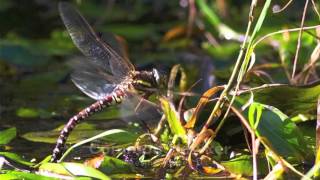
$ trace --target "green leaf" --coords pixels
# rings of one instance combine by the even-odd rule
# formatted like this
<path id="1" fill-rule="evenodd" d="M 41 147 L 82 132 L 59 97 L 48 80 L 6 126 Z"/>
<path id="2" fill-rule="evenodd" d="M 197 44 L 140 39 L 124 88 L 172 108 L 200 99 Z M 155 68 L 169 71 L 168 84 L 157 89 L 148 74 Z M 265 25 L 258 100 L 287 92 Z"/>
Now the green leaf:
<path id="1" fill-rule="evenodd" d="M 91 167 L 86 166 L 82 164 L 76 163 L 44 163 L 38 168 L 43 172 L 49 172 L 58 174 L 62 175 L 71 176 L 81 176 L 92 177 L 92 178 L 108 180 L 110 179 L 109 177 L 98 170 L 95 169 Z"/>
<path id="2" fill-rule="evenodd" d="M 41 175 L 41 172 L 49 172 L 58 174 L 68 176 L 72 176 L 72 174 L 68 171 L 66 169 L 62 164 L 58 163 L 44 163 L 39 166 L 39 171 Z"/>
<path id="3" fill-rule="evenodd" d="M 168 101 L 168 100 L 164 98 L 160 98 L 161 104 L 161 106 L 164 112 L 169 125 L 170 129 L 173 134 L 178 136 L 182 138 L 185 143 L 186 141 L 186 132 L 180 121 L 179 115 L 175 109 L 174 105 Z"/>
<path id="4" fill-rule="evenodd" d="M 14 153 L 8 152 L 0 152 L 0 156 L 3 156 L 9 159 L 10 159 L 15 162 L 25 165 L 30 166 L 31 166 L 35 164 L 30 162 L 28 161 L 27 161 L 20 156 Z"/>
<path id="5" fill-rule="evenodd" d="M 234 158 L 228 161 L 225 161 L 221 162 L 221 166 L 222 165 L 230 172 L 236 174 L 240 174 L 246 176 L 252 176 L 253 171 L 252 162 L 252 156 L 246 155 L 241 155 L 241 156 Z M 266 160 L 258 157 L 258 161 L 257 159 L 258 165 L 258 172 L 262 173 L 267 172 L 267 164 Z"/>
<path id="6" fill-rule="evenodd" d="M 132 173 L 133 171 L 133 166 L 130 164 L 116 158 L 111 157 L 107 156 L 105 156 L 103 161 L 99 168 L 98 169 L 104 173 L 107 174 L 113 174 L 128 173 Z"/>
<path id="7" fill-rule="evenodd" d="M 242 39 L 241 35 L 236 32 L 225 24 L 221 23 L 221 21 L 214 11 L 213 12 L 213 8 L 209 7 L 207 1 L 203 0 L 198 0 L 200 1 L 195 1 L 199 7 L 199 8 L 201 12 L 206 18 L 209 23 L 216 28 L 216 29 L 219 33 L 221 35 L 228 40 L 233 39 L 239 40 Z"/>
<path id="8" fill-rule="evenodd" d="M 319 82 L 306 86 L 295 86 L 274 84 L 269 84 L 252 90 L 254 97 L 254 101 L 259 103 L 266 104 L 276 107 L 286 114 L 290 116 L 301 114 L 304 114 L 316 112 L 317 100 L 320 93 L 320 80 Z M 250 95 L 250 91 L 241 94 L 239 99 L 243 104 L 248 99 Z"/>
<path id="9" fill-rule="evenodd" d="M 75 143 L 79 141 L 93 136 L 105 131 L 101 130 L 97 130 L 95 125 L 88 123 L 79 123 L 75 129 L 70 135 L 67 142 L 70 143 Z M 57 138 L 65 125 L 66 124 L 64 124 L 53 130 L 36 132 L 30 132 L 22 135 L 22 137 L 30 141 L 36 142 L 55 143 L 56 143 Z"/>
<path id="10" fill-rule="evenodd" d="M 129 132 L 124 130 L 118 129 L 111 129 L 113 130 L 109 130 L 95 136 L 82 141 L 78 143 L 73 145 L 73 146 L 68 149 L 67 150 L 63 155 L 60 160 L 63 160 L 73 149 L 89 142 L 93 141 L 97 139 L 108 137 L 114 137 L 116 140 L 118 135 L 120 138 L 121 136 L 124 137 L 124 136 L 131 137 L 127 135 L 129 134 Z"/>
<path id="11" fill-rule="evenodd" d="M 13 127 L 2 131 L 0 131 L 0 145 L 4 145 L 9 143 L 12 139 L 16 137 L 17 133 L 16 134 L 16 129 L 17 128 Z"/>
<path id="12" fill-rule="evenodd" d="M 198 6 L 201 11 L 206 17 L 211 24 L 215 26 L 218 26 L 221 22 L 217 15 L 216 14 L 212 9 L 213 8 L 210 8 L 205 0 L 200 0 L 202 1 L 196 1 Z"/>
<path id="13" fill-rule="evenodd" d="M 265 18 L 267 14 L 267 10 L 269 9 L 271 2 L 271 0 L 267 0 L 264 4 L 264 6 L 261 13 L 260 14 L 257 22 L 254 29 L 252 34 L 251 37 L 252 39 L 250 40 L 254 39 L 257 33 L 260 30 Z"/>
<path id="14" fill-rule="evenodd" d="M 16 115 L 19 117 L 26 118 L 35 118 L 39 116 L 39 114 L 38 110 L 30 108 L 20 108 L 16 111 Z"/>
<path id="15" fill-rule="evenodd" d="M 0 171 L 0 179 L 5 180 L 15 180 L 19 179 L 30 180 L 36 180 L 34 179 L 41 180 L 56 180 L 56 178 L 46 177 L 48 176 L 43 176 L 32 173 L 16 171 Z"/>
<path id="16" fill-rule="evenodd" d="M 251 103 L 249 110 L 249 117 L 250 124 L 253 129 L 262 142 L 272 150 L 282 157 L 295 157 L 302 160 L 306 154 L 307 146 L 302 134 L 296 125 L 284 114 L 279 110 L 273 107 L 258 103 Z"/>
<path id="17" fill-rule="evenodd" d="M 76 176 L 86 176 L 95 178 L 103 180 L 110 180 L 110 178 L 106 175 L 99 171 L 91 167 L 86 166 L 82 164 L 76 163 L 62 163 L 62 164 L 66 169 L 68 171 L 72 174 Z"/>

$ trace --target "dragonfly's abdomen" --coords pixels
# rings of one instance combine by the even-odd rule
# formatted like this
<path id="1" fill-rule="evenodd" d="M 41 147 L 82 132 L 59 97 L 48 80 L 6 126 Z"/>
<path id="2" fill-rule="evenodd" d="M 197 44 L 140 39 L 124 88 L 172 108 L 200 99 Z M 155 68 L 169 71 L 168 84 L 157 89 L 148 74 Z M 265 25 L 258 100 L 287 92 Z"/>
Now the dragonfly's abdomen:
<path id="1" fill-rule="evenodd" d="M 84 119 L 88 117 L 95 112 L 97 112 L 101 110 L 106 107 L 108 107 L 114 104 L 121 103 L 125 94 L 125 92 L 121 89 L 117 89 L 109 95 L 100 100 L 99 100 L 88 107 L 84 109 L 77 114 L 71 118 L 69 120 L 67 124 L 60 133 L 60 135 L 58 139 L 51 158 L 51 162 L 55 162 L 59 159 L 60 159 L 65 148 L 65 144 L 68 137 L 70 133 L 79 122 Z"/>

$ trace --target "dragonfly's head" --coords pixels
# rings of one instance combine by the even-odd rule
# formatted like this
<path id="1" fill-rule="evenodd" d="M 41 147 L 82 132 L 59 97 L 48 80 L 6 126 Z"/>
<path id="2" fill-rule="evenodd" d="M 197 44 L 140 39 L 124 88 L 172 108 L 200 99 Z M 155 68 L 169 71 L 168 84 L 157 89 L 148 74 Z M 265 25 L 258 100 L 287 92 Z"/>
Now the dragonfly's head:
<path id="1" fill-rule="evenodd" d="M 160 73 L 157 69 L 153 69 L 152 72 L 152 73 L 154 80 L 154 87 L 158 88 L 156 89 L 161 89 L 165 88 L 165 87 L 167 83 L 167 78 L 164 73 Z"/>
<path id="2" fill-rule="evenodd" d="M 166 76 L 165 76 L 156 69 L 151 70 L 153 71 L 140 71 L 136 72 L 134 77 L 134 81 L 133 86 L 134 84 L 135 89 L 144 93 L 146 92 L 151 93 L 158 92 L 164 89 L 164 88 L 166 84 Z"/>

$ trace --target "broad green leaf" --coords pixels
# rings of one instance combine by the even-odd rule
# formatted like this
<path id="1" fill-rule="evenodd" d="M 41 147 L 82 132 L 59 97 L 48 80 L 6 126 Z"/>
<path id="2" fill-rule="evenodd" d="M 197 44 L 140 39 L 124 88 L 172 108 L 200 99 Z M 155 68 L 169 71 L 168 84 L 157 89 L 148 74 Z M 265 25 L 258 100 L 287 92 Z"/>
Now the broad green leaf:
<path id="1" fill-rule="evenodd" d="M 0 131 L 0 145 L 4 145 L 9 143 L 12 139 L 16 137 L 17 133 L 16 134 L 16 129 L 17 128 L 13 127 L 2 131 Z"/>
<path id="2" fill-rule="evenodd" d="M 82 141 L 75 144 L 66 151 L 63 155 L 60 160 L 63 160 L 73 149 L 89 142 L 91 142 L 97 139 L 105 138 L 110 136 L 115 138 L 115 140 L 117 140 L 117 136 L 122 137 L 127 136 L 130 141 L 130 136 L 128 131 L 123 130 L 119 129 L 111 129 L 113 130 L 109 130 L 105 131 L 102 133 L 95 136 Z"/>
<path id="3" fill-rule="evenodd" d="M 37 109 L 27 108 L 19 108 L 18 110 L 17 108 L 16 114 L 18 117 L 27 118 L 35 118 L 39 116 L 39 113 Z"/>
<path id="4" fill-rule="evenodd" d="M 42 176 L 37 174 L 25 172 L 17 171 L 0 171 L 0 179 L 5 180 L 15 180 L 19 179 L 28 180 L 36 180 L 34 179 L 41 180 L 56 180 L 56 178 L 54 178 L 46 176 Z"/>
<path id="5" fill-rule="evenodd" d="M 112 174 L 128 173 L 132 173 L 133 171 L 133 167 L 132 165 L 125 162 L 116 158 L 111 157 L 109 156 L 105 156 L 103 161 L 99 168 L 98 169 L 104 173 L 109 174 L 107 175 Z"/>
<path id="6" fill-rule="evenodd" d="M 104 128 L 105 129 L 108 129 L 108 126 L 105 125 L 100 127 L 98 122 L 98 124 L 86 123 L 91 121 L 89 120 L 86 122 L 84 122 L 77 125 L 68 138 L 68 143 L 75 143 L 105 132 Z M 30 141 L 36 142 L 55 143 L 56 143 L 57 138 L 65 125 L 66 124 L 64 124 L 53 130 L 46 131 L 32 132 L 27 133 L 22 135 L 22 137 Z M 117 134 L 112 134 L 102 138 L 105 141 L 113 143 L 122 144 L 129 143 L 135 141 L 138 136 L 137 132 L 136 132 L 132 130 Z M 116 119 L 114 122 L 110 122 L 110 124 L 117 123 Z M 104 121 L 103 124 L 107 124 Z"/>
<path id="7" fill-rule="evenodd" d="M 46 172 L 55 173 L 61 175 L 68 176 L 72 176 L 72 174 L 68 171 L 66 169 L 61 163 L 44 163 L 39 166 L 39 171 L 41 175 L 43 171 L 45 174 Z"/>
<path id="8" fill-rule="evenodd" d="M 307 148 L 305 140 L 303 138 L 302 134 L 296 125 L 284 114 L 279 110 L 273 107 L 258 103 L 251 103 L 249 110 L 249 121 L 251 126 L 256 133 L 260 140 L 274 152 L 283 157 L 295 157 L 301 160 L 305 158 Z"/>
<path id="9" fill-rule="evenodd" d="M 253 171 L 252 162 L 252 156 L 246 155 L 241 155 L 241 156 L 234 158 L 228 161 L 225 161 L 221 162 L 221 166 L 222 165 L 230 172 L 235 174 L 239 174 L 245 176 L 252 176 Z M 267 162 L 265 159 L 257 157 L 258 169 L 258 173 L 262 173 L 263 175 L 266 171 L 267 173 Z"/>
<path id="10" fill-rule="evenodd" d="M 108 180 L 110 179 L 109 177 L 98 170 L 95 169 L 91 167 L 86 166 L 82 164 L 76 163 L 44 163 L 46 164 L 42 164 L 39 168 L 40 172 L 46 172 L 54 173 L 67 176 L 79 176 L 92 177 L 92 178 Z"/>
<path id="11" fill-rule="evenodd" d="M 86 176 L 95 178 L 103 180 L 109 180 L 110 178 L 106 175 L 99 171 L 91 167 L 86 166 L 82 164 L 76 163 L 62 163 L 62 164 L 66 169 L 68 171 L 72 174 L 76 176 Z"/>
<path id="12" fill-rule="evenodd" d="M 75 129 L 70 135 L 67 142 L 70 143 L 74 143 L 103 132 L 103 130 L 97 130 L 95 125 L 88 123 L 81 123 L 77 125 Z M 30 141 L 36 142 L 55 143 L 56 143 L 57 138 L 65 125 L 66 124 L 64 124 L 53 130 L 48 131 L 30 132 L 22 135 L 22 137 Z"/>
<path id="13" fill-rule="evenodd" d="M 0 156 L 3 156 L 11 160 L 20 164 L 21 164 L 25 165 L 30 166 L 34 165 L 34 163 L 32 163 L 28 161 L 27 161 L 20 156 L 14 153 L 10 152 L 0 152 Z"/>
<path id="14" fill-rule="evenodd" d="M 320 93 L 320 80 L 319 82 L 306 86 L 293 86 L 281 84 L 282 85 L 276 84 L 269 84 L 252 90 L 254 97 L 254 101 L 259 103 L 266 104 L 276 107 L 286 114 L 290 116 L 300 114 L 304 114 L 316 112 L 317 100 Z M 241 94 L 239 100 L 243 102 L 243 103 L 248 99 L 250 95 L 250 90 L 245 93 Z"/>
<path id="15" fill-rule="evenodd" d="M 186 132 L 180 121 L 179 115 L 175 109 L 174 105 L 168 101 L 168 100 L 164 98 L 160 98 L 161 104 L 161 106 L 164 112 L 169 125 L 170 129 L 173 134 L 178 136 L 182 138 L 184 140 L 186 140 Z"/>

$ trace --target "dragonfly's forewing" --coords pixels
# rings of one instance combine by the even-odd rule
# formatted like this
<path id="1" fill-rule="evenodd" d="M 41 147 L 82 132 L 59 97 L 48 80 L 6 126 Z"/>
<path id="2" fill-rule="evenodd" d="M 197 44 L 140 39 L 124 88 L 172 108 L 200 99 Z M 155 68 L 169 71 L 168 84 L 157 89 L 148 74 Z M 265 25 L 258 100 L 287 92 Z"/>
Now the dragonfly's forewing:
<path id="1" fill-rule="evenodd" d="M 129 61 L 129 60 L 120 56 L 107 44 L 102 41 L 96 34 L 87 22 L 73 6 L 66 2 L 62 2 L 58 4 L 61 17 L 73 41 L 83 54 L 87 56 L 94 63 L 101 67 L 107 72 L 115 76 L 120 79 L 126 77 L 130 71 L 134 70 L 133 65 Z"/>
<path id="2" fill-rule="evenodd" d="M 115 76 L 111 76 L 111 75 L 107 73 L 100 67 L 97 64 L 87 60 L 83 57 L 77 57 L 71 60 L 70 60 L 68 64 L 74 69 L 71 76 L 74 83 L 80 90 L 90 97 L 94 99 L 99 100 L 103 98 L 114 90 L 118 83 L 120 83 L 120 79 L 115 78 Z"/>
<path id="3" fill-rule="evenodd" d="M 100 38 L 101 40 L 112 47 L 112 49 L 126 61 L 130 64 L 128 53 L 128 52 L 125 39 L 122 38 L 122 37 L 109 32 L 103 32 L 102 34 L 101 32 Z"/>

